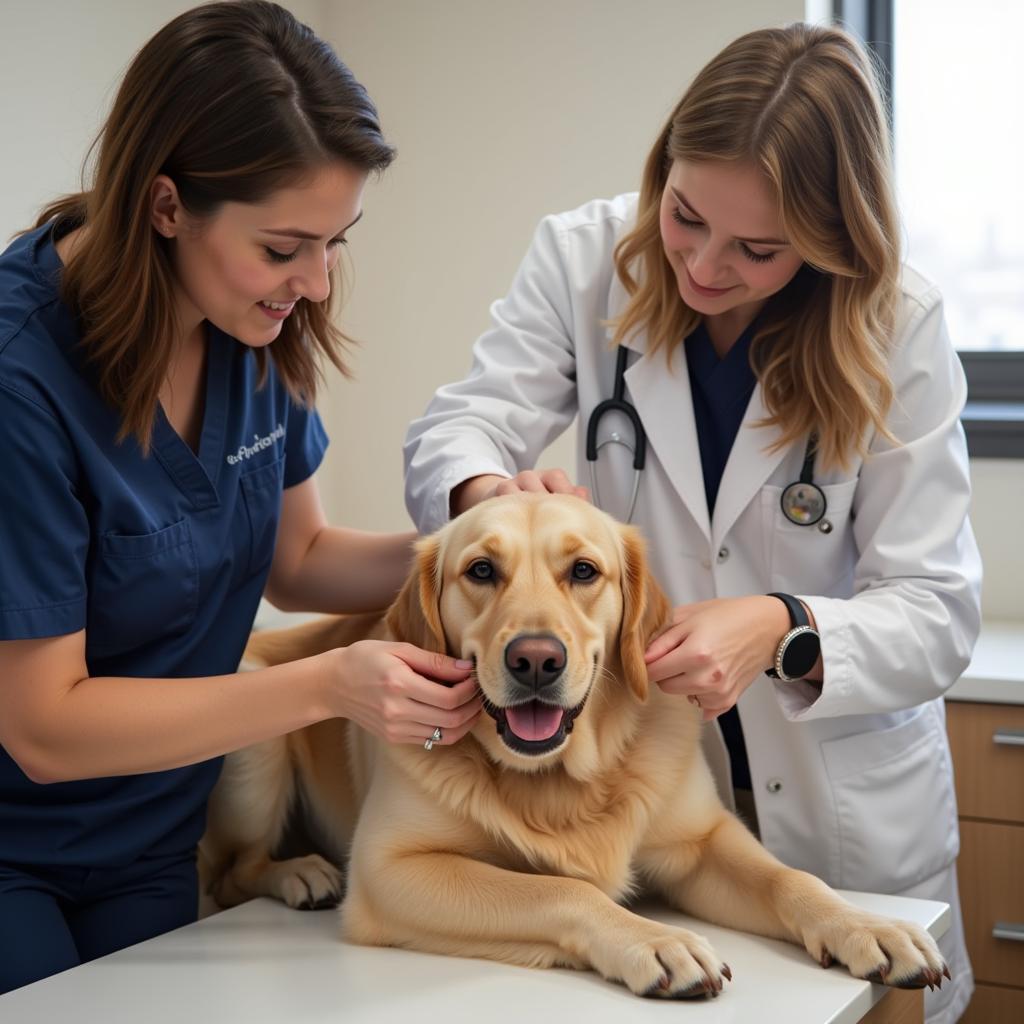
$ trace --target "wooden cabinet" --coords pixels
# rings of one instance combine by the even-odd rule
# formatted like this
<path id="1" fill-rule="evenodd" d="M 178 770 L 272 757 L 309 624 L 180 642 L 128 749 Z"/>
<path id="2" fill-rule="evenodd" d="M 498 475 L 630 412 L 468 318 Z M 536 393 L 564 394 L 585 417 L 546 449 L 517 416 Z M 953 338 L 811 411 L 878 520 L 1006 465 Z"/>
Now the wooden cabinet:
<path id="1" fill-rule="evenodd" d="M 962 1020 L 963 1024 L 1020 1024 L 1024 1019 L 1024 706 L 947 701 L 947 725 L 952 749 L 960 823 L 961 841 L 958 875 L 966 939 L 976 980 L 976 992 Z"/>

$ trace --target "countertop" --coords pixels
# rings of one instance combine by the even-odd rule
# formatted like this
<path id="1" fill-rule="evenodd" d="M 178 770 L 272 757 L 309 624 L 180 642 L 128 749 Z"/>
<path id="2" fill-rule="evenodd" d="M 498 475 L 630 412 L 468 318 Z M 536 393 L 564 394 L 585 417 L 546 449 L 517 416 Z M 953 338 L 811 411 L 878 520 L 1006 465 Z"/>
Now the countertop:
<path id="1" fill-rule="evenodd" d="M 718 999 L 680 1003 L 640 998 L 590 972 L 533 969 L 391 949 L 357 947 L 338 940 L 336 911 L 299 912 L 271 900 L 256 900 L 0 997 L 0 1019 L 6 1024 L 74 1021 L 78 1024 L 348 1024 L 509 1024 L 585 1021 L 589 1024 L 685 1020 L 702 1024 L 855 1024 L 884 996 L 886 989 L 852 977 L 840 966 L 824 970 L 801 948 L 696 921 L 651 904 L 641 908 L 648 916 L 691 928 L 707 936 L 733 971 L 733 980 Z M 938 939 L 949 927 L 949 908 L 941 902 L 844 892 L 849 901 L 870 910 L 917 922 Z"/>
<path id="2" fill-rule="evenodd" d="M 969 666 L 957 682 L 944 694 L 948 700 L 1024 704 L 1024 621 L 988 621 L 983 624 L 980 636 Z"/>

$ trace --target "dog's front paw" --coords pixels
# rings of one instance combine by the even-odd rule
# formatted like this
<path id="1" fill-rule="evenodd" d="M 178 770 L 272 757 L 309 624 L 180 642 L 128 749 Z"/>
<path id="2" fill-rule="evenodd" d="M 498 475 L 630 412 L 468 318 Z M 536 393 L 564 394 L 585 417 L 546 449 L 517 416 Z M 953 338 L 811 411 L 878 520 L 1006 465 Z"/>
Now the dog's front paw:
<path id="1" fill-rule="evenodd" d="M 809 953 L 825 967 L 836 961 L 844 964 L 854 976 L 895 987 L 906 988 L 941 987 L 942 979 L 950 977 L 948 968 L 935 942 L 925 930 L 912 923 L 852 910 L 805 935 L 804 943 Z"/>
<path id="2" fill-rule="evenodd" d="M 731 980 L 731 973 L 727 965 L 722 962 L 706 939 L 688 930 L 637 918 L 637 923 L 622 931 L 612 930 L 592 953 L 591 963 L 607 980 L 620 981 L 636 994 L 647 997 L 677 999 L 716 997 L 723 988 L 725 978 Z"/>
<path id="3" fill-rule="evenodd" d="M 344 879 L 341 871 L 319 855 L 312 855 L 275 862 L 269 881 L 271 894 L 293 908 L 303 910 L 316 910 L 337 907 L 344 893 Z"/>

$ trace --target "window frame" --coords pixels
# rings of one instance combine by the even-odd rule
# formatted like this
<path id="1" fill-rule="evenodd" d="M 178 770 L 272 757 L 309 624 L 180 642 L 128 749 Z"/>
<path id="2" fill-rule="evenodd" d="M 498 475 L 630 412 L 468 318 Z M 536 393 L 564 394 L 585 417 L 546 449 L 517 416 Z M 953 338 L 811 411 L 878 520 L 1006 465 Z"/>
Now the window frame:
<path id="1" fill-rule="evenodd" d="M 1009 459 L 1024 459 L 1024 349 L 1018 350 L 957 350 L 968 381 L 967 401 L 961 418 L 966 432 L 969 452 L 972 457 Z M 833 20 L 852 31 L 864 41 L 877 59 L 889 121 L 893 125 L 892 101 L 894 66 L 894 7 L 897 0 L 833 0 Z"/>

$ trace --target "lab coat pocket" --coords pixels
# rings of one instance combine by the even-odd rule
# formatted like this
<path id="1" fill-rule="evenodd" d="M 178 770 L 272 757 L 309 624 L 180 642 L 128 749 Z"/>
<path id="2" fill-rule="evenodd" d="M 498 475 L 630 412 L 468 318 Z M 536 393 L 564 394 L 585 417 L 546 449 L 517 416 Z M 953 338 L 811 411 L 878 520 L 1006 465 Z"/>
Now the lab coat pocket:
<path id="1" fill-rule="evenodd" d="M 820 487 L 826 498 L 827 508 L 821 523 L 807 526 L 793 523 L 784 514 L 781 506 L 782 486 L 765 485 L 761 492 L 762 519 L 771 585 L 773 589 L 797 594 L 843 596 L 852 593 L 852 578 L 856 555 L 852 529 L 852 504 L 858 481 L 854 479 Z"/>
<path id="2" fill-rule="evenodd" d="M 247 575 L 252 576 L 266 568 L 273 556 L 281 504 L 283 485 L 284 459 L 282 458 L 240 476 L 240 487 L 246 512 L 250 540 L 247 564 Z"/>
<path id="3" fill-rule="evenodd" d="M 167 526 L 147 534 L 108 533 L 102 536 L 90 571 L 87 628 L 87 646 L 89 655 L 111 655 L 141 648 L 153 640 L 182 635 L 191 627 L 197 611 L 199 590 L 198 564 L 189 521 L 183 518 Z"/>
<path id="4" fill-rule="evenodd" d="M 945 730 L 933 703 L 908 712 L 909 717 L 893 727 L 824 741 L 821 747 L 834 798 L 838 825 L 840 887 L 877 892 L 900 892 L 932 876 L 955 861 L 959 847 L 955 796 L 953 791 L 951 761 Z"/>

